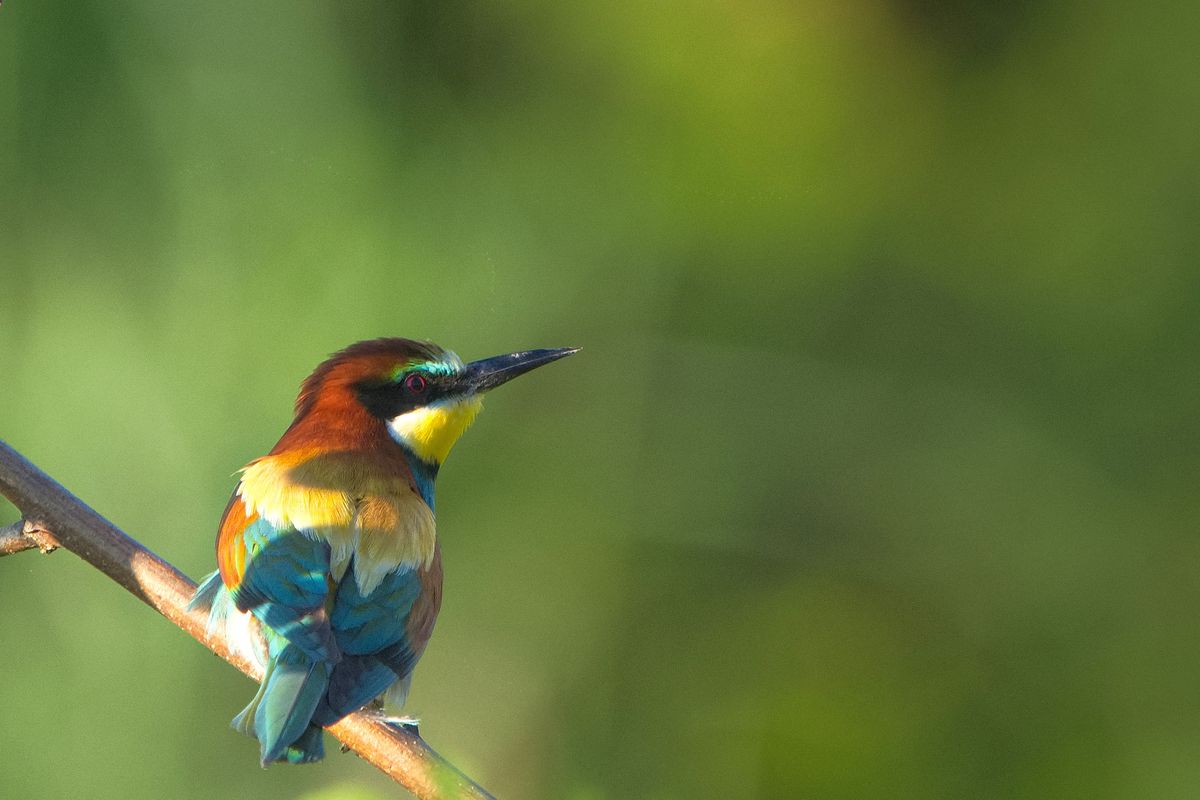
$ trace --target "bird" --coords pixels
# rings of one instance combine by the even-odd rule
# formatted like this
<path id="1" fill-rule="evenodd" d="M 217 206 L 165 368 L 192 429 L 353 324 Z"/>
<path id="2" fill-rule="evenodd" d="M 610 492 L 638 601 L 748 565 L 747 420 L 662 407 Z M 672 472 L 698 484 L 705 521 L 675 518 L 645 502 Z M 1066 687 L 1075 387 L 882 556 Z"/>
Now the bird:
<path id="1" fill-rule="evenodd" d="M 578 352 L 574 347 L 529 350 L 463 363 L 457 355 L 430 342 L 401 338 L 381 338 L 357 342 L 329 356 L 301 383 L 292 423 L 269 453 L 247 464 L 221 518 L 216 538 L 217 570 L 201 581 L 189 605 L 206 613 L 209 634 L 224 633 L 233 650 L 260 663 L 265 674 L 257 692 L 231 725 L 259 741 L 261 764 L 315 762 L 324 757 L 322 728 L 371 703 L 403 708 L 415 665 L 428 643 L 441 605 L 443 568 L 435 518 L 434 482 L 451 449 L 479 413 L 486 392 L 526 372 Z"/>

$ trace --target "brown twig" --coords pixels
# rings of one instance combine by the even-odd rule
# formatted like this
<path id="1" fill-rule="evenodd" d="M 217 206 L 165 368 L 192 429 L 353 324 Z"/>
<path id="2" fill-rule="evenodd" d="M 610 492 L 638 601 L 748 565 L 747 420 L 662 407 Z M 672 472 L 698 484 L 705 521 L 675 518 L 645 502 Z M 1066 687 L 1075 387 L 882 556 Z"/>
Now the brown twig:
<path id="1" fill-rule="evenodd" d="M 5 443 L 0 440 L 0 490 L 24 515 L 25 521 L 0 529 L 0 556 L 36 547 L 46 552 L 60 546 L 80 556 L 201 643 L 258 682 L 262 676 L 257 663 L 232 654 L 222 635 L 207 636 L 205 614 L 184 610 L 196 586 L 191 580 L 113 525 Z M 386 724 L 379 713 L 365 710 L 349 715 L 328 729 L 335 737 L 421 799 L 461 798 L 492 799 L 491 795 L 434 752 L 418 735 Z"/>
<path id="2" fill-rule="evenodd" d="M 27 550 L 37 548 L 44 554 L 52 552 L 60 546 L 57 540 L 42 524 L 26 520 L 22 520 L 0 529 L 0 557 L 10 555 Z"/>

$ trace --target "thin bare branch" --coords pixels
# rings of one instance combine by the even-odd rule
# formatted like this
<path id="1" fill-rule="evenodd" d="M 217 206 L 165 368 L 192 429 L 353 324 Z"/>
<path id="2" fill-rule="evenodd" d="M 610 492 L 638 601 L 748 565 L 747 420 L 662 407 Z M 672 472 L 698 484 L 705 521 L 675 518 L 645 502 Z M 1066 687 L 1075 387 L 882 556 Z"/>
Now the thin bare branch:
<path id="1" fill-rule="evenodd" d="M 75 553 L 254 680 L 261 681 L 261 671 L 256 663 L 232 654 L 222 635 L 207 636 L 205 614 L 184 610 L 196 585 L 191 580 L 113 525 L 5 443 L 0 440 L 0 492 L 11 501 L 28 520 L 0 530 L 0 544 L 18 539 L 29 541 L 8 553 L 38 547 L 45 552 L 57 545 Z M 340 741 L 423 800 L 447 798 L 492 799 L 491 795 L 434 752 L 417 734 L 388 725 L 380 713 L 363 710 L 350 715 L 328 729 Z"/>
<path id="2" fill-rule="evenodd" d="M 38 549 L 45 555 L 61 546 L 50 531 L 46 530 L 44 525 L 26 520 L 22 520 L 0 529 L 0 557 L 10 555 L 30 549 Z"/>
<path id="3" fill-rule="evenodd" d="M 38 546 L 24 534 L 24 519 L 0 529 L 0 557 L 17 553 Z"/>

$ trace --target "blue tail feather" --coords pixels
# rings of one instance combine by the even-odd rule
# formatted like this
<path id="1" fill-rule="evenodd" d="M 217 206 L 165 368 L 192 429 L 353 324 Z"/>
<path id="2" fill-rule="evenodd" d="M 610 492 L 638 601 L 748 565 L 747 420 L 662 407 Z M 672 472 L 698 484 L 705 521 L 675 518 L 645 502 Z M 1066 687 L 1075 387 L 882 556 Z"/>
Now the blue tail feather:
<path id="1" fill-rule="evenodd" d="M 239 717 L 243 730 L 251 714 L 253 718 L 253 732 L 261 747 L 261 760 L 264 766 L 276 760 L 291 760 L 287 754 L 289 746 L 298 743 L 298 753 L 312 749 L 311 743 L 296 742 L 308 729 L 314 712 L 327 687 L 332 666 L 326 661 L 314 661 L 299 648 L 289 643 L 272 659 L 259 694 Z"/>

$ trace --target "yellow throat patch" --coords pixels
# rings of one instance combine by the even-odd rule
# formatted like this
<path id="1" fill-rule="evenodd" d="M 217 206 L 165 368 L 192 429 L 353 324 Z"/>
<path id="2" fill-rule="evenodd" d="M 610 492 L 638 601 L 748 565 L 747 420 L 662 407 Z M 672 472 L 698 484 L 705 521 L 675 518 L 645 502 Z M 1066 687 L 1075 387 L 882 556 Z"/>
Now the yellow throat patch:
<path id="1" fill-rule="evenodd" d="M 482 396 L 474 395 L 418 408 L 397 416 L 389 421 L 388 427 L 394 439 L 408 447 L 416 456 L 429 463 L 441 466 L 454 444 L 471 424 L 482 407 Z"/>

